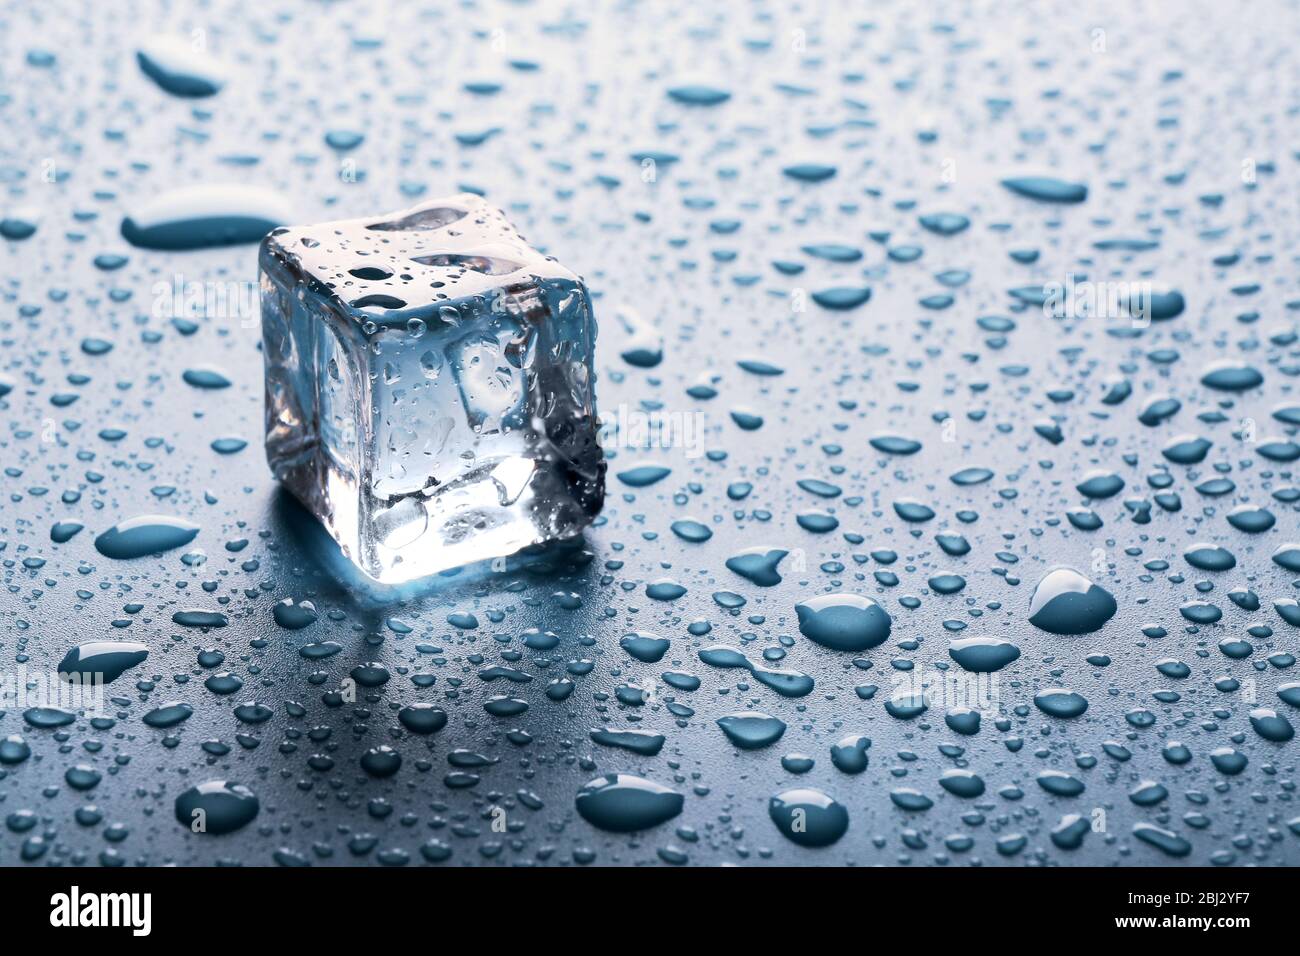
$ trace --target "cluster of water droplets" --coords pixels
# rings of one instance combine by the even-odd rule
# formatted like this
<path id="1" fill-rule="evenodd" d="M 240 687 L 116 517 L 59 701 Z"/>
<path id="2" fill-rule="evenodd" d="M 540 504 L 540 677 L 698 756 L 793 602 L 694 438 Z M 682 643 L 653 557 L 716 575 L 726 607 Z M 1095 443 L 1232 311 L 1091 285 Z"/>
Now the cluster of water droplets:
<path id="1" fill-rule="evenodd" d="M 496 863 L 1293 863 L 1300 859 L 1293 730 L 1298 707 L 1300 368 L 1292 262 L 1296 117 L 1264 106 L 1289 92 L 1287 30 L 1162 12 L 1158 35 L 1128 6 L 997 23 L 903 7 L 828 11 L 622 6 L 576 18 L 544 5 L 470 5 L 463 16 L 404 2 L 374 32 L 345 7 L 279 12 L 231 1 L 218 21 L 139 39 L 95 4 L 57 23 L 35 3 L 0 13 L 0 50 L 13 72 L 0 109 L 24 155 L 0 160 L 0 241 L 14 266 L 0 288 L 6 502 L 0 520 L 0 669 L 36 686 L 47 675 L 104 675 L 102 709 L 2 705 L 0 763 L 7 862 Z M 262 388 L 251 244 L 272 227 L 372 214 L 455 192 L 483 193 L 545 251 L 584 274 L 601 326 L 596 374 L 611 474 L 605 512 L 585 539 L 381 593 L 367 591 L 269 476 L 260 455 Z M 384 262 L 338 281 L 384 296 L 408 281 Z"/>

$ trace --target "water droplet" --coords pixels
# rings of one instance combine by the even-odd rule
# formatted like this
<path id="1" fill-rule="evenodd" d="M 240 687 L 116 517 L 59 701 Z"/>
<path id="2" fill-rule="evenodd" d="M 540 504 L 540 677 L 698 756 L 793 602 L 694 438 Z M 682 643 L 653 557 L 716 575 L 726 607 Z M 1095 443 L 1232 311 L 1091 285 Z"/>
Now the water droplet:
<path id="1" fill-rule="evenodd" d="M 746 750 L 757 749 L 771 745 L 781 738 L 786 729 L 786 723 L 770 715 L 755 711 L 747 711 L 726 715 L 718 719 L 717 723 L 729 740 L 738 748 Z"/>
<path id="2" fill-rule="evenodd" d="M 683 808 L 684 798 L 680 793 L 639 776 L 625 773 L 611 773 L 591 780 L 580 789 L 575 801 L 576 810 L 588 822 L 601 829 L 614 832 L 630 832 L 651 828 L 677 816 Z"/>
<path id="3" fill-rule="evenodd" d="M 247 825 L 259 814 L 260 802 L 253 792 L 244 785 L 223 780 L 210 780 L 187 789 L 175 799 L 175 815 L 178 822 L 194 832 L 221 835 L 233 832 Z"/>
<path id="4" fill-rule="evenodd" d="M 798 788 L 785 791 L 772 797 L 769 802 L 769 816 L 780 832 L 793 842 L 805 847 L 824 847 L 836 843 L 849 828 L 849 816 L 845 807 L 821 791 L 810 788 Z"/>
<path id="5" fill-rule="evenodd" d="M 1117 611 L 1117 605 L 1113 596 L 1072 568 L 1060 567 L 1051 571 L 1041 579 L 1034 591 L 1029 610 L 1029 621 L 1037 627 L 1055 634 L 1070 635 L 1090 633 L 1103 627 Z"/>
<path id="6" fill-rule="evenodd" d="M 1039 692 L 1034 698 L 1035 705 L 1045 713 L 1051 716 L 1063 719 L 1072 719 L 1080 716 L 1088 709 L 1088 700 L 1081 695 L 1070 690 L 1062 688 L 1049 688 Z"/>
<path id="7" fill-rule="evenodd" d="M 75 674 L 84 679 L 94 679 L 96 674 L 105 683 L 109 683 L 121 676 L 125 671 L 143 662 L 148 657 L 148 648 L 142 644 L 131 642 L 95 641 L 79 645 L 71 649 L 64 657 L 58 668 L 59 674 Z"/>
<path id="8" fill-rule="evenodd" d="M 263 188 L 246 185 L 215 184 L 186 187 L 152 197 L 131 212 L 121 223 L 122 237 L 138 248 L 169 251 L 190 250 L 259 242 L 271 229 L 294 221 L 294 213 L 282 194 Z M 240 303 L 230 303 L 230 308 L 238 307 Z"/>
<path id="9" fill-rule="evenodd" d="M 1019 647 L 1011 642 L 1003 639 L 977 636 L 950 641 L 948 652 L 950 657 L 966 670 L 974 672 L 996 672 L 1019 658 L 1021 653 Z"/>
<path id="10" fill-rule="evenodd" d="M 889 614 L 872 598 L 857 595 L 840 593 L 820 596 L 798 603 L 795 608 L 801 633 L 816 643 L 834 650 L 845 651 L 862 651 L 879 645 L 889 638 L 892 624 Z"/>
<path id="11" fill-rule="evenodd" d="M 1086 185 L 1070 182 L 1049 176 L 1027 176 L 1002 179 L 1002 185 L 1016 194 L 1044 202 L 1073 204 L 1085 201 L 1088 193 Z"/>
<path id="12" fill-rule="evenodd" d="M 130 560 L 164 552 L 186 545 L 198 534 L 199 526 L 183 519 L 156 515 L 143 515 L 119 523 L 98 536 L 94 542 L 96 549 L 107 557 L 118 560 Z"/>

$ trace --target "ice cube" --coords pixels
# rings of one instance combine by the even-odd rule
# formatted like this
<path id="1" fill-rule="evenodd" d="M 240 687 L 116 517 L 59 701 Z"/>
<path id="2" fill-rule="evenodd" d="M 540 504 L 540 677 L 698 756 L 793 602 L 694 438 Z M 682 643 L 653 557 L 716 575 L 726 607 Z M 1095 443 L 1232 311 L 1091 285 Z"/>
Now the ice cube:
<path id="1" fill-rule="evenodd" d="M 261 243 L 260 280 L 266 387 L 266 453 L 274 474 L 321 522 L 349 558 L 368 576 L 383 583 L 398 583 L 576 534 L 601 510 L 606 466 L 597 439 L 593 366 L 596 327 L 588 291 L 580 278 L 526 244 L 499 209 L 465 193 L 385 216 L 276 229 Z"/>

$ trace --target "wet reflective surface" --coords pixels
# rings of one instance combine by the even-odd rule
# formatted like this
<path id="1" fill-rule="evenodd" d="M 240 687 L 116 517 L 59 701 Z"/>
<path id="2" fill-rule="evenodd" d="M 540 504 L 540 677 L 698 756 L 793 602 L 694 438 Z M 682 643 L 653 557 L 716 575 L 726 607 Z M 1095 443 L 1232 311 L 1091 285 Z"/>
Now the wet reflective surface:
<path id="1" fill-rule="evenodd" d="M 921 865 L 1293 864 L 1300 861 L 1295 774 L 1300 349 L 1294 271 L 1294 10 L 1279 5 L 1255 21 L 1216 6 L 1143 15 L 1118 2 L 1081 14 L 1065 3 L 1015 17 L 992 7 L 942 17 L 908 3 L 877 6 L 398 4 L 379 18 L 346 4 L 291 7 L 215 2 L 191 20 L 145 2 L 129 17 L 89 3 L 69 14 L 23 3 L 0 12 L 1 153 L 0 418 L 6 496 L 0 508 L 0 653 L 7 696 L 0 719 L 0 863 L 493 864 L 835 863 Z M 595 367 L 609 473 L 604 513 L 580 540 L 387 590 L 368 586 L 265 466 L 255 233 L 265 224 L 367 217 L 461 191 L 484 193 L 532 243 L 584 277 L 600 328 Z M 35 699 L 58 671 L 114 675 L 98 717 Z"/>

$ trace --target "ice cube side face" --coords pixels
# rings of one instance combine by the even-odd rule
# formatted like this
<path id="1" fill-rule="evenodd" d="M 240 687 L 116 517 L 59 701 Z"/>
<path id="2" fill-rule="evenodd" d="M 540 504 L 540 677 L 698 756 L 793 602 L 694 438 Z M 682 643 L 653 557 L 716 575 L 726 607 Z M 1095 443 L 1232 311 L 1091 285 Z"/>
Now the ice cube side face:
<path id="1" fill-rule="evenodd" d="M 605 465 L 597 438 L 593 369 L 596 326 L 587 289 L 575 275 L 526 245 L 500 212 L 474 196 L 460 195 L 382 217 L 276 230 L 263 241 L 259 260 L 266 390 L 266 454 L 274 475 L 317 517 L 347 557 L 372 579 L 387 584 L 407 581 L 578 533 L 597 515 L 603 502 Z"/>

